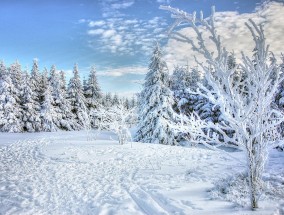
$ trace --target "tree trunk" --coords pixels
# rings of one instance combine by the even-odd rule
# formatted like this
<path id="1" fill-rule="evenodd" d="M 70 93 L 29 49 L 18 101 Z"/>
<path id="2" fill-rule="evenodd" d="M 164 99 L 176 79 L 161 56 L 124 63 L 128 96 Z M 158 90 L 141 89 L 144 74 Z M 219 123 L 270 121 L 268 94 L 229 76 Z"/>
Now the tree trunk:
<path id="1" fill-rule="evenodd" d="M 251 197 L 250 195 L 251 205 L 251 209 L 254 210 L 258 208 L 258 204 L 257 191 L 258 187 L 257 189 L 257 180 L 255 176 L 254 176 L 250 173 L 249 179 L 250 189 L 251 192 L 250 193 Z"/>
<path id="2" fill-rule="evenodd" d="M 248 168 L 249 172 L 248 173 L 249 185 L 250 193 L 251 209 L 254 210 L 258 208 L 258 195 L 257 197 L 258 189 L 259 173 L 257 172 L 258 170 L 256 163 L 255 152 L 252 150 L 247 152 L 248 154 Z"/>

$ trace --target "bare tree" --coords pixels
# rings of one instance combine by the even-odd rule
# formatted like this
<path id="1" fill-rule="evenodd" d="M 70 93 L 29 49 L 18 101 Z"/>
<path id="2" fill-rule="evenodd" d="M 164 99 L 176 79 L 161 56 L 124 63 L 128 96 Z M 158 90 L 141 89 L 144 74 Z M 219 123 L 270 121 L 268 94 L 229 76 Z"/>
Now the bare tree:
<path id="1" fill-rule="evenodd" d="M 229 53 L 223 45 L 214 25 L 214 8 L 212 8 L 212 15 L 205 20 L 201 11 L 200 18 L 196 18 L 196 13 L 189 14 L 181 10 L 162 5 L 160 8 L 171 12 L 173 17 L 176 21 L 170 29 L 173 38 L 191 45 L 193 49 L 204 56 L 206 60 L 206 64 L 198 63 L 205 73 L 205 77 L 208 82 L 208 86 L 204 86 L 200 84 L 198 89 L 194 93 L 199 94 L 207 98 L 214 104 L 219 106 L 224 118 L 227 122 L 222 122 L 218 125 L 211 122 L 201 121 L 195 113 L 188 119 L 184 119 L 180 128 L 186 128 L 191 135 L 191 140 L 209 145 L 207 143 L 218 144 L 214 148 L 221 145 L 228 145 L 228 143 L 232 143 L 242 150 L 246 154 L 248 175 L 250 190 L 251 209 L 258 209 L 258 201 L 261 193 L 262 181 L 262 175 L 264 170 L 264 166 L 267 159 L 269 146 L 273 146 L 275 141 L 279 136 L 275 128 L 283 121 L 283 114 L 271 105 L 274 95 L 281 80 L 279 76 L 279 66 L 277 66 L 276 61 L 269 61 L 269 46 L 266 47 L 264 33 L 262 25 L 256 25 L 251 19 L 246 25 L 251 32 L 256 49 L 256 53 L 253 60 L 246 56 L 242 52 L 242 62 L 234 67 L 229 69 L 228 62 Z M 188 23 L 193 29 L 196 34 L 197 42 L 179 32 L 173 32 L 173 29 L 182 23 Z M 215 53 L 209 51 L 205 44 L 205 40 L 199 27 L 200 25 L 210 33 L 209 41 L 215 45 Z M 245 74 L 245 78 L 236 81 L 234 79 L 237 67 L 240 67 Z M 211 129 L 215 130 L 225 138 L 221 141 L 217 134 L 210 133 Z M 235 131 L 233 135 L 228 136 L 223 130 L 230 129 Z"/>

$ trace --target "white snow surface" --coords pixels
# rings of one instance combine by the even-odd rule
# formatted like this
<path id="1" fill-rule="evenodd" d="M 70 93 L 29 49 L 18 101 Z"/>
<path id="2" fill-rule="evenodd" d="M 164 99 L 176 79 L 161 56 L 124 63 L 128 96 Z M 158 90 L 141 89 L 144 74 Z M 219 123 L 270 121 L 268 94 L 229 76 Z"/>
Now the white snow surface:
<path id="1" fill-rule="evenodd" d="M 186 147 L 139 143 L 120 145 L 110 133 L 104 132 L 98 136 L 97 140 L 89 140 L 93 133 L 77 132 L 32 133 L 18 134 L 0 133 L 0 214 L 95 214 L 147 214 L 151 215 L 160 214 L 208 214 L 212 215 L 227 214 L 282 214 L 284 205 L 282 200 L 264 199 L 260 201 L 260 208 L 256 211 L 250 211 L 249 207 L 242 207 L 232 202 L 212 198 L 209 191 L 214 188 L 214 184 L 245 170 L 244 158 L 241 152 L 235 151 L 229 151 L 225 154 L 202 147 Z M 284 153 L 273 149 L 267 166 L 266 176 L 271 175 L 284 184 Z"/>

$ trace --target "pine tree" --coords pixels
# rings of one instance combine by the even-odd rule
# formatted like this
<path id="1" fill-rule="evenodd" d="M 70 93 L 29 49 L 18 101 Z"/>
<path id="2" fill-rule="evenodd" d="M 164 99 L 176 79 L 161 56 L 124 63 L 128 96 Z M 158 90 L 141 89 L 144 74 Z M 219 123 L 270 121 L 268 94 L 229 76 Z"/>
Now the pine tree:
<path id="1" fill-rule="evenodd" d="M 112 100 L 112 105 L 118 105 L 120 102 L 120 100 L 117 94 L 115 93 Z"/>
<path id="2" fill-rule="evenodd" d="M 91 69 L 88 79 L 85 85 L 84 92 L 84 93 L 86 100 L 87 106 L 89 110 L 93 108 L 96 109 L 97 107 L 101 102 L 102 97 L 101 90 L 98 83 L 96 74 L 96 70 L 94 66 Z"/>
<path id="3" fill-rule="evenodd" d="M 22 131 L 22 127 L 20 115 L 21 112 L 19 103 L 16 101 L 19 100 L 15 97 L 17 90 L 14 85 L 12 81 L 11 76 L 3 62 L 0 62 L 0 116 L 0 127 L 1 131 L 8 132 L 20 132 Z"/>
<path id="4" fill-rule="evenodd" d="M 48 84 L 44 95 L 44 101 L 41 108 L 42 127 L 42 130 L 45 131 L 57 131 L 58 129 L 57 125 L 54 123 L 57 114 L 53 104 L 54 101 L 52 95 L 52 89 L 50 85 L 51 84 Z"/>
<path id="5" fill-rule="evenodd" d="M 103 97 L 103 99 L 102 103 L 104 107 L 110 107 L 112 104 L 112 96 L 110 92 L 106 93 Z"/>
<path id="6" fill-rule="evenodd" d="M 70 79 L 68 87 L 68 97 L 71 103 L 71 110 L 72 112 L 75 116 L 76 123 L 78 123 L 82 130 L 83 129 L 89 129 L 90 125 L 90 122 L 87 108 L 85 104 L 86 103 L 85 98 L 83 93 L 83 89 L 82 84 L 80 80 L 78 68 L 77 64 L 75 64 L 73 71 L 73 77 Z"/>
<path id="7" fill-rule="evenodd" d="M 39 127 L 38 125 L 33 122 L 38 122 L 37 118 L 34 117 L 38 117 L 38 113 L 36 109 L 35 108 L 35 103 L 34 98 L 35 98 L 34 94 L 35 94 L 32 90 L 32 88 L 30 80 L 30 76 L 27 71 L 24 71 L 22 75 L 22 83 L 23 87 L 21 93 L 21 98 L 22 114 L 23 130 L 29 132 L 33 132 L 37 131 L 36 126 Z"/>
<path id="8" fill-rule="evenodd" d="M 174 145 L 175 143 L 174 133 L 171 125 L 175 115 L 172 106 L 174 102 L 172 93 L 169 88 L 169 77 L 166 64 L 162 59 L 162 53 L 160 48 L 158 44 L 157 44 L 154 50 L 150 63 L 148 72 L 146 76 L 142 91 L 139 96 L 139 121 L 138 128 L 135 139 L 142 142 L 155 143 Z"/>
<path id="9" fill-rule="evenodd" d="M 41 90 L 42 92 L 41 85 L 41 76 L 39 72 L 38 64 L 38 60 L 34 58 L 33 65 L 31 72 L 30 82 L 30 86 L 32 93 L 33 107 L 34 111 L 33 114 L 34 114 L 32 118 L 33 118 L 32 126 L 35 132 L 36 131 L 41 131 L 41 125 L 40 110 L 40 106 Z"/>

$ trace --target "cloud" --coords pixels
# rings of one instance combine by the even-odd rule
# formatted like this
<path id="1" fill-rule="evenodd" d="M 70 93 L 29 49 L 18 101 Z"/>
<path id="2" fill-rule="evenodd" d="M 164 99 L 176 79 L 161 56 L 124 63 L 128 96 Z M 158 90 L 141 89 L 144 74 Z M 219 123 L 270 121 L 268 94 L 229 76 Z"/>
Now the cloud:
<path id="1" fill-rule="evenodd" d="M 88 25 L 90 26 L 88 27 L 98 27 L 96 26 L 100 27 L 106 24 L 105 21 L 101 20 L 97 21 L 90 21 Z"/>
<path id="2" fill-rule="evenodd" d="M 132 66 L 128 67 L 112 68 L 110 68 L 106 69 L 98 74 L 100 76 L 105 76 L 118 77 L 131 74 L 138 75 L 143 75 L 147 73 L 148 69 L 147 67 L 141 67 L 143 66 L 137 67 Z"/>
<path id="3" fill-rule="evenodd" d="M 274 52 L 275 55 L 279 57 L 280 53 L 284 51 L 283 47 L 284 41 L 284 23 L 283 21 L 284 7 L 283 3 L 271 2 L 263 7 L 259 8 L 253 13 L 240 14 L 236 12 L 216 12 L 215 17 L 215 24 L 217 31 L 217 33 L 221 35 L 221 40 L 228 51 L 234 51 L 238 59 L 241 57 L 241 51 L 244 51 L 245 55 L 252 56 L 254 45 L 250 32 L 244 23 L 251 17 L 255 22 L 264 24 L 265 35 L 267 44 L 270 44 L 270 50 Z M 173 69 L 174 65 L 180 64 L 184 65 L 188 63 L 191 66 L 197 66 L 193 56 L 196 56 L 199 61 L 204 61 L 202 56 L 192 50 L 190 45 L 177 41 L 173 39 L 169 39 L 167 44 L 164 49 L 165 55 L 165 59 L 168 63 L 169 68 Z M 196 38 L 194 31 L 189 27 L 179 30 L 179 32 L 186 35 L 190 38 Z M 210 51 L 214 51 L 214 44 L 206 42 L 207 46 Z M 201 30 L 205 39 L 209 37 L 208 32 Z"/>
<path id="4" fill-rule="evenodd" d="M 157 0 L 157 3 L 162 4 L 171 4 L 169 3 L 173 0 Z"/>
<path id="5" fill-rule="evenodd" d="M 102 33 L 102 37 L 105 38 L 110 38 L 116 34 L 116 31 L 112 29 L 108 30 L 106 30 Z"/>
<path id="6" fill-rule="evenodd" d="M 92 35 L 92 36 L 96 35 L 100 35 L 104 33 L 106 31 L 103 29 L 91 29 L 93 30 L 88 30 L 87 33 L 88 35 Z"/>
<path id="7" fill-rule="evenodd" d="M 103 27 L 96 24 L 101 22 L 99 21 L 89 21 L 89 27 L 91 22 L 93 27 L 100 27 L 96 29 L 91 28 L 88 32 L 88 35 L 92 36 L 96 42 L 92 42 L 92 37 L 89 43 L 95 45 L 96 50 L 103 52 L 109 52 L 121 55 L 134 55 L 139 53 L 145 55 L 150 54 L 154 41 L 166 38 L 166 36 L 162 34 L 167 28 L 162 26 L 167 25 L 165 19 L 161 17 L 154 17 L 150 20 L 132 19 L 125 19 L 120 17 L 118 18 L 113 18 L 105 19 Z"/>
<path id="8" fill-rule="evenodd" d="M 135 2 L 135 0 L 101 0 L 102 12 L 103 17 L 107 18 L 114 17 L 122 17 L 126 15 L 120 10 L 124 10 L 132 6 Z"/>
<path id="9" fill-rule="evenodd" d="M 112 9 L 125 9 L 133 5 L 134 3 L 134 1 L 128 1 L 130 2 L 117 3 L 111 4 Z"/>

